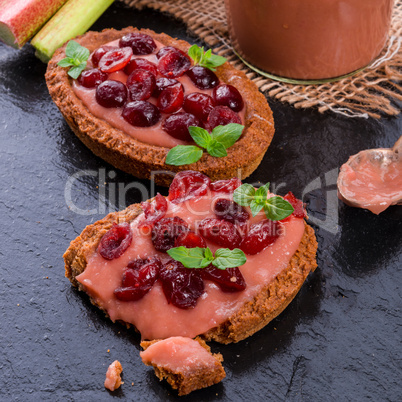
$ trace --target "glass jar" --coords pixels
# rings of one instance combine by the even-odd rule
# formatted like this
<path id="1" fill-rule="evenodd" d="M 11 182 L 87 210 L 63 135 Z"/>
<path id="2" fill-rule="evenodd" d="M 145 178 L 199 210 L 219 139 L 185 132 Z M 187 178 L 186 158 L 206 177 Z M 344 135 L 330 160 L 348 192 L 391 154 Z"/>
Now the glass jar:
<path id="1" fill-rule="evenodd" d="M 252 68 L 267 76 L 284 81 L 326 81 L 340 78 L 366 66 L 379 55 L 387 40 L 394 0 L 225 0 L 230 34 L 233 47 L 240 57 Z"/>

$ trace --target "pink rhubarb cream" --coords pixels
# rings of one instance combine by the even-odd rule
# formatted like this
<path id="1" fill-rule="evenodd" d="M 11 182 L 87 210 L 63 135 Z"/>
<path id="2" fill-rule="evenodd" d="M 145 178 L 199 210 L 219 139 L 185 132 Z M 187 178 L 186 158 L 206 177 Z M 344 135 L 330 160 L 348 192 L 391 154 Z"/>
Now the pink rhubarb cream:
<path id="1" fill-rule="evenodd" d="M 162 339 L 174 336 L 194 337 L 218 326 L 238 311 L 246 302 L 251 300 L 285 268 L 298 248 L 305 229 L 304 220 L 291 215 L 280 223 L 280 235 L 274 243 L 255 255 L 246 255 L 248 261 L 239 268 L 246 282 L 245 290 L 232 293 L 223 292 L 216 284 L 208 280 L 204 281 L 205 289 L 194 308 L 182 309 L 168 303 L 158 279 L 149 292 L 138 301 L 120 301 L 114 296 L 114 291 L 121 286 L 122 277 L 129 262 L 141 258 L 158 255 L 163 262 L 171 258 L 166 254 L 155 250 L 149 233 L 139 230 L 138 226 L 145 218 L 142 212 L 131 224 L 133 239 L 131 244 L 121 256 L 112 260 L 106 260 L 96 251 L 89 260 L 85 270 L 76 278 L 97 305 L 104 309 L 113 321 L 120 320 L 134 325 L 140 332 L 143 339 Z M 189 225 L 191 230 L 195 230 L 197 222 L 207 218 L 215 218 L 212 206 L 217 198 L 232 198 L 232 194 L 216 191 L 209 191 L 206 195 L 179 203 L 169 202 L 165 217 L 179 216 Z M 266 219 L 263 212 L 254 217 L 250 217 L 250 224 Z M 216 243 L 206 240 L 207 246 L 214 252 L 219 248 Z"/>

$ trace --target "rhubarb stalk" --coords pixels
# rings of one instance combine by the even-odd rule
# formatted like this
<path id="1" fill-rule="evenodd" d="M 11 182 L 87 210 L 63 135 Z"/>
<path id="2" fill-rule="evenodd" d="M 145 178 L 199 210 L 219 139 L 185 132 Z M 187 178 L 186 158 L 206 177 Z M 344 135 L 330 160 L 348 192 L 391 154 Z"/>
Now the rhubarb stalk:
<path id="1" fill-rule="evenodd" d="M 7 44 L 16 48 L 21 48 L 43 25 L 67 0 L 0 0 L 0 39 Z"/>
<path id="2" fill-rule="evenodd" d="M 36 50 L 36 56 L 42 61 L 47 63 L 50 59 L 55 51 L 67 41 L 86 32 L 91 26 L 104 12 L 113 2 L 113 0 L 69 0 L 48 22 L 37 34 L 32 40 L 31 43 Z"/>

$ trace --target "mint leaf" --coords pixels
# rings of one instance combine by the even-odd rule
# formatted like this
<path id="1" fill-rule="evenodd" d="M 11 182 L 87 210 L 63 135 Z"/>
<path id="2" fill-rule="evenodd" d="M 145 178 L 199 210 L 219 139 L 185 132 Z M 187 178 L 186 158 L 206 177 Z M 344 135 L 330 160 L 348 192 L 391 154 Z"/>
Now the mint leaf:
<path id="1" fill-rule="evenodd" d="M 218 157 L 223 157 L 227 156 L 227 152 L 224 145 L 223 145 L 215 140 L 211 140 L 211 141 L 207 146 L 207 151 L 211 156 Z"/>
<path id="2" fill-rule="evenodd" d="M 264 205 L 265 202 L 267 198 L 269 186 L 269 183 L 266 184 L 258 188 L 255 193 L 255 200 L 263 205 Z"/>
<path id="3" fill-rule="evenodd" d="M 252 213 L 253 218 L 254 217 L 261 211 L 264 206 L 264 202 L 260 202 L 254 199 L 250 204 L 250 208 Z"/>
<path id="4" fill-rule="evenodd" d="M 88 57 L 89 59 L 90 54 L 89 50 L 78 43 L 76 41 L 70 40 L 67 45 L 65 52 L 67 57 L 61 60 L 57 63 L 60 67 L 71 67 L 68 73 L 72 78 L 77 79 L 80 74 L 86 68 Z"/>
<path id="5" fill-rule="evenodd" d="M 254 199 L 255 193 L 256 191 L 254 187 L 250 184 L 244 183 L 246 184 L 243 184 L 234 191 L 233 196 L 233 200 L 238 204 L 242 206 L 249 206 L 250 204 Z"/>
<path id="6" fill-rule="evenodd" d="M 220 269 L 222 269 L 237 267 L 243 265 L 247 259 L 243 251 L 239 249 L 232 250 L 225 248 L 223 248 L 216 250 L 214 258 L 212 251 L 208 248 L 201 248 L 197 247 L 193 248 L 188 248 L 181 246 L 179 247 L 172 248 L 167 251 L 168 255 L 175 260 L 180 262 L 187 268 L 205 268 L 211 264 Z"/>
<path id="7" fill-rule="evenodd" d="M 217 55 L 213 55 L 210 48 L 206 53 L 203 48 L 196 45 L 192 45 L 188 51 L 188 55 L 193 59 L 194 63 L 207 68 L 215 72 L 216 67 L 220 66 L 226 62 L 226 58 Z"/>
<path id="8" fill-rule="evenodd" d="M 293 213 L 294 209 L 290 203 L 277 195 L 266 200 L 264 207 L 264 211 L 268 219 L 273 220 L 282 220 L 284 219 Z"/>
<path id="9" fill-rule="evenodd" d="M 177 145 L 169 151 L 166 158 L 165 163 L 169 165 L 180 166 L 180 165 L 191 164 L 196 162 L 202 157 L 203 153 L 202 149 L 198 148 L 197 146 L 185 145 Z"/>
<path id="10" fill-rule="evenodd" d="M 210 143 L 212 140 L 211 136 L 208 132 L 208 131 L 200 127 L 192 126 L 191 125 L 188 129 L 191 136 L 197 144 L 198 145 L 203 148 L 207 148 Z"/>
<path id="11" fill-rule="evenodd" d="M 211 259 L 212 251 L 207 257 L 206 252 L 206 248 L 194 247 L 196 248 L 188 248 L 181 246 L 167 250 L 167 254 L 171 257 L 177 261 L 181 262 L 186 268 L 204 268 L 211 264 L 213 257 Z"/>
<path id="12" fill-rule="evenodd" d="M 203 48 L 198 47 L 195 43 L 194 45 L 192 45 L 188 51 L 188 55 L 189 55 L 192 60 L 193 58 L 194 63 L 197 64 L 201 61 L 203 53 Z"/>
<path id="13" fill-rule="evenodd" d="M 222 248 L 215 251 L 215 258 L 212 264 L 219 269 L 234 268 L 243 265 L 247 260 L 247 259 L 243 251 L 239 249 L 235 249 L 231 250 L 226 248 Z"/>
<path id="14" fill-rule="evenodd" d="M 235 123 L 230 123 L 224 126 L 218 126 L 213 129 L 211 134 L 212 138 L 219 142 L 223 144 L 225 148 L 231 147 L 240 137 L 245 126 Z"/>

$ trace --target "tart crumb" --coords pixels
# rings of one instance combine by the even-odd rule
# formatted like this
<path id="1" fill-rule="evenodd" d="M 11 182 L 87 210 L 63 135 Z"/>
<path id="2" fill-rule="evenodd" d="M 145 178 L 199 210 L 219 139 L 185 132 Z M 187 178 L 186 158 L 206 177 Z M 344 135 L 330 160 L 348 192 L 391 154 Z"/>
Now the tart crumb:
<path id="1" fill-rule="evenodd" d="M 106 373 L 106 378 L 104 384 L 105 388 L 110 389 L 108 390 L 113 391 L 119 388 L 124 382 L 121 381 L 121 374 L 123 370 L 121 363 L 117 360 L 114 361 L 114 362 L 110 364 Z"/>

